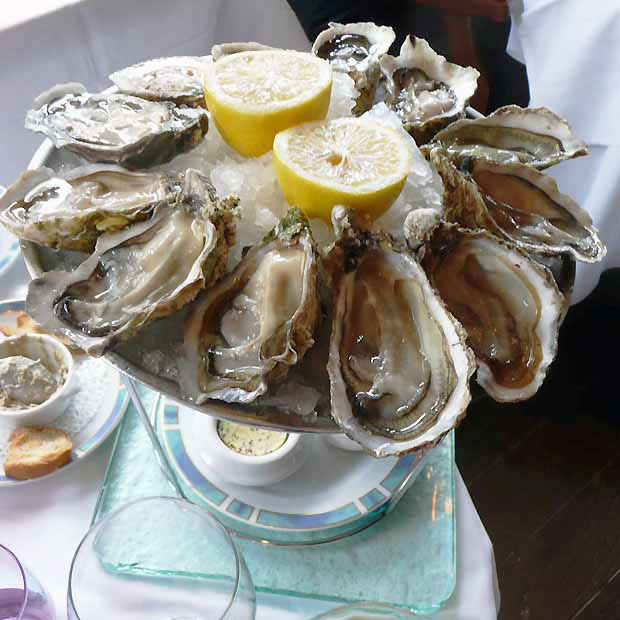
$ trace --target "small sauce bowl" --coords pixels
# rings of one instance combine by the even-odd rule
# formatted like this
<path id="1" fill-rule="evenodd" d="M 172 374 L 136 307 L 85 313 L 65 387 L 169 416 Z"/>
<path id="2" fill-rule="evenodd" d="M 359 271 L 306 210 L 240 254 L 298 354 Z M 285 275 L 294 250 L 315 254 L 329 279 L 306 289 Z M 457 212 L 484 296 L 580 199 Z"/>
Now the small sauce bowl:
<path id="1" fill-rule="evenodd" d="M 202 432 L 199 440 L 203 446 L 200 453 L 208 468 L 226 480 L 236 484 L 248 486 L 265 486 L 279 482 L 293 474 L 302 467 L 308 455 L 308 444 L 305 437 L 299 434 L 289 433 L 284 443 L 273 451 L 260 456 L 253 456 L 242 454 L 234 450 L 224 443 L 218 431 L 219 420 L 210 418 L 200 425 Z"/>
<path id="2" fill-rule="evenodd" d="M 39 360 L 53 373 L 57 375 L 64 367 L 65 371 L 63 384 L 46 400 L 40 404 L 22 408 L 8 408 L 0 407 L 0 420 L 4 419 L 19 425 L 45 425 L 49 424 L 61 415 L 67 407 L 69 398 L 76 392 L 73 386 L 75 381 L 74 362 L 72 355 L 67 347 L 59 341 L 49 335 L 28 333 L 10 337 L 0 340 L 0 358 L 4 358 L 19 355 L 35 360 Z"/>

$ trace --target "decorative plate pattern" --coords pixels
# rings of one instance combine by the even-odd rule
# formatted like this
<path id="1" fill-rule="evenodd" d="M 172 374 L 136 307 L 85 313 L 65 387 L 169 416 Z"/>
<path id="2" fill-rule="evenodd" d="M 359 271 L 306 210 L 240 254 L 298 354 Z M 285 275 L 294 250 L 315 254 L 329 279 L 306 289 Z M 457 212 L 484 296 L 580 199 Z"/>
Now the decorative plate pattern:
<path id="1" fill-rule="evenodd" d="M 19 255 L 20 248 L 18 239 L 9 233 L 3 228 L 0 225 L 0 276 L 9 269 Z M 0 187 L 0 197 L 3 192 Z"/>
<path id="2" fill-rule="evenodd" d="M 188 416 L 200 415 L 169 401 L 163 401 L 157 416 L 157 429 L 167 456 L 184 491 L 192 500 L 210 510 L 229 527 L 242 535 L 259 540 L 283 544 L 312 544 L 342 538 L 367 527 L 393 508 L 422 466 L 423 456 L 415 453 L 398 459 L 377 460 L 360 453 L 346 453 L 328 444 L 321 438 L 315 437 L 311 453 L 302 469 L 316 467 L 319 455 L 322 462 L 331 457 L 340 462 L 342 483 L 328 486 L 325 493 L 333 495 L 317 501 L 313 490 L 305 487 L 308 476 L 297 476 L 295 480 L 298 508 L 285 512 L 268 507 L 274 496 L 286 494 L 286 487 L 276 485 L 260 488 L 250 488 L 226 482 L 206 469 L 194 447 L 185 445 L 189 435 L 194 442 L 195 436 L 187 427 Z M 350 466 L 342 466 L 343 459 L 348 459 Z M 316 508 L 328 504 L 329 510 Z"/>

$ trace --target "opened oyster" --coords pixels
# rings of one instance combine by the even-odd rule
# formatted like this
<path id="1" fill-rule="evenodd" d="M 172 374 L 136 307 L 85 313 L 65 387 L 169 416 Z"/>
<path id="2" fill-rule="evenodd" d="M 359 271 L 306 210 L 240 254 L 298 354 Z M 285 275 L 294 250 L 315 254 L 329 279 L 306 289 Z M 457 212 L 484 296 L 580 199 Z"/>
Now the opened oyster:
<path id="1" fill-rule="evenodd" d="M 232 402 L 251 402 L 285 379 L 291 366 L 297 363 L 313 343 L 320 316 L 320 305 L 318 291 L 318 255 L 311 237 L 307 221 L 298 209 L 291 209 L 263 243 L 250 249 L 236 268 L 202 296 L 187 319 L 185 329 L 183 354 L 178 362 L 180 384 L 184 396 L 198 403 L 214 398 Z"/>
<path id="2" fill-rule="evenodd" d="M 526 251 L 551 254 L 571 253 L 576 259 L 588 262 L 597 262 L 603 258 L 606 251 L 588 214 L 567 195 L 560 193 L 554 179 L 529 166 L 517 163 L 499 164 L 483 160 L 463 160 L 458 171 L 437 147 L 430 152 L 430 160 L 442 177 L 444 184 L 444 200 L 447 218 L 469 228 L 484 228 L 496 235 L 512 241 Z"/>
<path id="3" fill-rule="evenodd" d="M 119 93 L 88 94 L 79 83 L 55 87 L 39 96 L 34 103 L 34 108 L 27 113 L 25 124 L 26 128 L 45 134 L 57 148 L 64 147 L 94 162 L 115 163 L 131 169 L 138 169 L 169 161 L 178 154 L 189 150 L 201 142 L 208 129 L 208 115 L 204 109 L 180 108 L 169 102 L 155 102 Z"/>
<path id="4" fill-rule="evenodd" d="M 188 170 L 185 175 L 185 184 L 179 204 L 174 207 L 158 207 L 150 218 L 119 232 L 104 234 L 98 239 L 94 253 L 72 272 L 51 271 L 30 283 L 26 304 L 28 313 L 43 327 L 63 334 L 91 355 L 100 355 L 116 343 L 128 339 L 149 322 L 175 312 L 193 299 L 201 289 L 218 279 L 225 269 L 228 247 L 232 241 L 232 207 L 238 202 L 233 196 L 218 202 L 213 189 L 197 171 Z"/>
<path id="5" fill-rule="evenodd" d="M 276 48 L 255 42 L 231 42 L 229 43 L 219 44 L 212 47 L 211 55 L 214 62 L 223 57 L 228 55 L 246 51 L 255 51 L 272 50 Z"/>
<path id="6" fill-rule="evenodd" d="M 88 165 L 73 169 L 68 172 L 58 173 L 45 167 L 23 173 L 0 199 L 0 223 L 16 236 L 56 249 L 76 250 L 92 252 L 98 237 L 105 232 L 113 232 L 124 229 L 131 224 L 148 218 L 157 206 L 174 202 L 180 190 L 180 184 L 169 175 L 154 173 L 133 173 L 117 166 Z"/>
<path id="7" fill-rule="evenodd" d="M 532 260 L 512 244 L 500 240 L 484 231 L 472 231 L 459 228 L 455 225 L 443 225 L 436 228 L 425 249 L 422 263 L 433 285 L 451 312 L 462 324 L 468 334 L 467 343 L 475 352 L 478 362 L 477 382 L 497 401 L 519 401 L 531 397 L 542 383 L 548 367 L 556 353 L 559 324 L 566 307 L 565 299 L 558 289 L 550 271 Z"/>
<path id="8" fill-rule="evenodd" d="M 568 307 L 575 283 L 576 271 L 576 262 L 574 256 L 568 252 L 560 254 L 549 255 L 532 252 L 528 252 L 528 256 L 535 261 L 550 270 L 560 291 L 565 298 L 566 302 L 566 311 L 568 311 Z"/>
<path id="9" fill-rule="evenodd" d="M 378 26 L 372 22 L 352 23 L 346 25 L 330 22 L 328 28 L 318 35 L 312 47 L 312 52 L 321 58 L 328 60 L 334 70 L 346 73 L 352 78 L 359 93 L 353 113 L 359 115 L 368 110 L 373 105 L 377 88 L 381 78 L 379 60 L 389 49 L 395 39 L 395 34 L 392 28 L 384 26 Z"/>
<path id="10" fill-rule="evenodd" d="M 574 136 L 568 123 L 546 108 L 521 108 L 515 105 L 510 105 L 498 109 L 488 116 L 478 119 L 461 119 L 437 134 L 433 141 L 433 145 L 441 146 L 452 159 L 472 158 L 488 160 L 499 163 L 521 162 L 542 169 L 558 163 L 563 160 L 587 154 L 587 148 L 584 142 Z"/>
<path id="11" fill-rule="evenodd" d="M 387 55 L 383 56 L 380 63 L 382 71 L 386 79 L 386 93 L 385 102 L 400 118 L 404 127 L 414 138 L 418 144 L 423 144 L 432 138 L 436 132 L 464 115 L 469 100 L 476 90 L 479 72 L 471 67 L 464 67 L 448 62 L 444 57 L 437 54 L 424 39 L 414 37 L 414 43 L 408 35 L 403 43 L 398 58 Z"/>
<path id="12" fill-rule="evenodd" d="M 177 104 L 204 107 L 204 72 L 210 61 L 209 57 L 171 57 L 155 59 L 133 65 L 113 73 L 109 77 L 116 85 L 122 93 L 153 101 L 171 101 Z"/>
<path id="13" fill-rule="evenodd" d="M 328 367 L 331 390 L 332 415 L 344 432 L 376 457 L 402 454 L 435 444 L 462 419 L 470 400 L 469 379 L 475 368 L 473 356 L 465 343 L 466 335 L 434 291 L 416 258 L 408 251 L 395 251 L 385 239 L 366 231 L 358 221 L 354 224 L 348 219 L 329 257 L 344 270 L 335 282 L 332 331 Z M 336 208 L 333 217 L 340 217 Z"/>

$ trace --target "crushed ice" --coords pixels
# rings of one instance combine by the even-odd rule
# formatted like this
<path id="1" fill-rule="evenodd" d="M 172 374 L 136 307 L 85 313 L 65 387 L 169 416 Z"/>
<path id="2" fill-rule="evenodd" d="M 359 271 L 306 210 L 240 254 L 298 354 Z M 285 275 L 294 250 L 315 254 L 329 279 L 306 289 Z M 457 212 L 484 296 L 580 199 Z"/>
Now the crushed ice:
<path id="1" fill-rule="evenodd" d="M 245 158 L 232 149 L 223 139 L 212 121 L 204 141 L 193 150 L 177 157 L 162 168 L 179 172 L 191 167 L 206 172 L 221 197 L 233 193 L 240 196 L 241 215 L 237 228 L 237 240 L 229 259 L 229 268 L 233 267 L 241 258 L 243 247 L 258 243 L 274 226 L 285 213 L 289 206 L 280 190 L 274 173 L 271 152 L 256 158 Z M 441 209 L 442 184 L 439 176 L 424 159 L 412 138 L 404 131 L 398 118 L 384 103 L 379 103 L 364 115 L 390 125 L 403 133 L 413 155 L 413 166 L 402 192 L 393 205 L 378 221 L 383 228 L 395 236 L 402 237 L 403 223 L 408 213 L 421 207 Z M 328 119 L 350 116 L 357 94 L 352 80 L 347 74 L 334 73 Z M 311 220 L 312 231 L 318 243 L 325 246 L 333 241 L 333 233 L 330 226 L 321 220 Z"/>

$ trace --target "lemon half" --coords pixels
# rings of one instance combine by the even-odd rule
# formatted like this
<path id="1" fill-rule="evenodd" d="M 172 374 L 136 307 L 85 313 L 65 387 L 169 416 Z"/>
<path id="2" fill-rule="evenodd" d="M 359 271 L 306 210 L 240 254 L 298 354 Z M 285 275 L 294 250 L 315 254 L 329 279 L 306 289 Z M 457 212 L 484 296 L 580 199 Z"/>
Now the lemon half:
<path id="1" fill-rule="evenodd" d="M 276 136 L 273 146 L 275 173 L 281 188 L 289 204 L 300 207 L 309 217 L 320 217 L 329 221 L 332 207 L 338 204 L 345 205 L 367 213 L 373 217 L 377 217 L 387 210 L 401 191 L 412 165 L 412 156 L 404 137 L 396 130 L 376 120 L 359 118 L 343 118 L 335 120 L 308 123 L 283 131 Z"/>
<path id="2" fill-rule="evenodd" d="M 332 73 L 328 62 L 307 53 L 283 50 L 263 50 L 242 52 L 223 57 L 209 67 L 205 77 L 205 98 L 207 106 L 219 131 L 227 142 L 240 153 L 247 156 L 262 155 L 271 149 L 275 135 L 283 129 L 309 121 L 325 118 L 329 105 L 332 81 Z"/>

